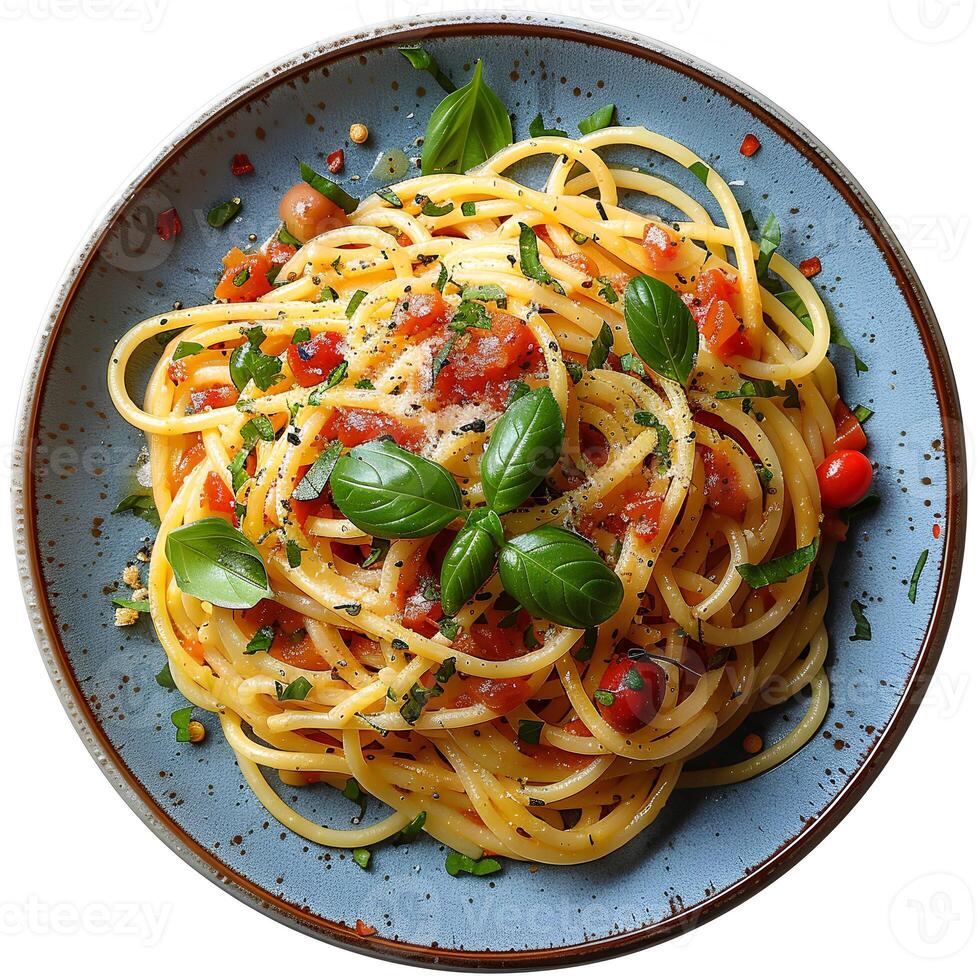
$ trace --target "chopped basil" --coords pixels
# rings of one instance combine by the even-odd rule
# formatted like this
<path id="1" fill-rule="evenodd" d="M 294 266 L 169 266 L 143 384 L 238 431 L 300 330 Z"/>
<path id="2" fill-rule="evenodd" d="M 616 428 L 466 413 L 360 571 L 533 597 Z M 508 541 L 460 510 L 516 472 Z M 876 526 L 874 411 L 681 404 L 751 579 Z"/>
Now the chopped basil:
<path id="1" fill-rule="evenodd" d="M 292 495 L 293 499 L 301 501 L 309 501 L 318 499 L 321 495 L 329 480 L 331 474 L 344 448 L 343 444 L 339 440 L 335 440 L 325 448 L 306 472 L 295 488 Z"/>
<path id="2" fill-rule="evenodd" d="M 575 361 L 565 359 L 564 364 L 574 384 L 578 384 L 582 379 L 584 375 L 584 370 L 582 365 Z"/>
<path id="3" fill-rule="evenodd" d="M 243 286 L 250 278 L 250 270 L 247 268 L 243 268 L 232 279 L 233 284 L 237 287 Z"/>
<path id="4" fill-rule="evenodd" d="M 139 493 L 130 494 L 123 498 L 110 513 L 117 514 L 131 512 L 155 527 L 160 527 L 160 518 L 155 506 L 151 492 L 147 490 Z"/>
<path id="5" fill-rule="evenodd" d="M 312 689 L 313 686 L 305 677 L 301 676 L 293 680 L 289 685 L 284 686 L 278 681 L 275 682 L 276 693 L 278 701 L 291 700 L 304 700 L 308 694 Z"/>
<path id="6" fill-rule="evenodd" d="M 362 869 L 367 870 L 371 860 L 371 851 L 365 848 L 354 848 L 351 853 L 352 861 Z"/>
<path id="7" fill-rule="evenodd" d="M 300 161 L 299 166 L 301 179 L 318 192 L 329 199 L 346 213 L 350 214 L 358 207 L 359 201 L 348 193 L 336 183 L 328 178 L 319 174 L 306 164 Z"/>
<path id="8" fill-rule="evenodd" d="M 249 450 L 259 441 L 271 442 L 275 440 L 275 430 L 270 419 L 263 415 L 258 415 L 247 422 L 240 428 L 240 434 L 244 442 L 245 448 Z"/>
<path id="9" fill-rule="evenodd" d="M 443 617 L 438 622 L 439 632 L 452 641 L 456 639 L 460 629 L 460 624 L 452 617 Z"/>
<path id="10" fill-rule="evenodd" d="M 624 682 L 627 688 L 634 691 L 639 691 L 644 688 L 645 684 L 642 676 L 635 666 L 629 668 L 624 678 Z"/>
<path id="11" fill-rule="evenodd" d="M 615 701 L 615 693 L 602 689 L 597 689 L 594 695 L 594 699 L 597 704 L 608 707 L 613 705 Z"/>
<path id="12" fill-rule="evenodd" d="M 463 301 L 495 302 L 500 307 L 505 306 L 508 298 L 505 290 L 501 287 L 497 285 L 483 285 L 481 286 L 469 286 L 464 289 L 462 293 L 462 297 Z"/>
<path id="13" fill-rule="evenodd" d="M 477 212 L 476 203 L 471 201 L 465 202 L 461 205 L 461 212 L 464 217 L 475 217 Z"/>
<path id="14" fill-rule="evenodd" d="M 864 612 L 867 607 L 858 600 L 854 599 L 851 604 L 851 611 L 855 621 L 854 634 L 849 638 L 852 640 L 870 641 L 872 638 L 872 629 L 870 623 L 864 614 Z"/>
<path id="15" fill-rule="evenodd" d="M 441 262 L 439 275 L 436 281 L 435 286 L 436 290 L 441 293 L 444 291 L 449 279 L 449 275 L 448 268 Z"/>
<path id="16" fill-rule="evenodd" d="M 433 383 L 439 375 L 446 364 L 455 346 L 456 336 L 451 336 L 440 348 L 433 356 L 431 369 Z"/>
<path id="17" fill-rule="evenodd" d="M 774 213 L 770 213 L 763 226 L 759 245 L 760 253 L 756 265 L 757 278 L 762 281 L 767 278 L 772 255 L 776 252 L 781 242 L 781 234 L 779 222 Z"/>
<path id="18" fill-rule="evenodd" d="M 521 271 L 528 278 L 546 285 L 552 285 L 557 287 L 558 291 L 563 293 L 560 285 L 546 270 L 540 260 L 537 236 L 532 227 L 520 222 L 520 233 L 519 242 Z"/>
<path id="19" fill-rule="evenodd" d="M 341 794 L 346 798 L 352 802 L 360 804 L 364 798 L 363 791 L 355 778 L 351 777 L 346 782 Z"/>
<path id="20" fill-rule="evenodd" d="M 391 204 L 394 208 L 399 209 L 404 207 L 403 203 L 399 196 L 390 188 L 385 187 L 376 192 L 377 196 L 387 203 Z"/>
<path id="21" fill-rule="evenodd" d="M 737 571 L 750 586 L 756 589 L 782 582 L 801 572 L 815 560 L 819 549 L 819 534 L 810 544 L 795 551 L 760 564 L 752 564 L 748 563 L 737 566 Z"/>
<path id="22" fill-rule="evenodd" d="M 644 364 L 642 360 L 634 354 L 628 352 L 620 357 L 620 366 L 622 371 L 626 373 L 635 373 L 645 378 L 646 373 Z"/>
<path id="23" fill-rule="evenodd" d="M 925 549 L 920 555 L 917 562 L 910 581 L 908 596 L 910 602 L 914 604 L 916 601 L 919 580 L 923 571 L 929 556 L 929 550 Z"/>
<path id="24" fill-rule="evenodd" d="M 858 355 L 854 347 L 846 336 L 829 309 L 827 313 L 830 324 L 830 342 L 849 351 L 852 354 L 857 374 L 869 371 L 868 365 Z M 791 289 L 774 295 L 782 303 L 800 320 L 809 332 L 813 334 L 813 325 L 805 304 L 796 292 Z"/>
<path id="25" fill-rule="evenodd" d="M 203 345 L 194 342 L 180 341 L 177 345 L 171 359 L 173 361 L 177 361 L 187 357 L 192 356 L 204 350 Z"/>
<path id="26" fill-rule="evenodd" d="M 345 311 L 345 315 L 349 320 L 353 317 L 360 305 L 367 295 L 366 291 L 362 289 L 358 289 L 352 296 Z"/>
<path id="27" fill-rule="evenodd" d="M 456 206 L 451 202 L 447 202 L 442 205 L 438 205 L 431 201 L 428 197 L 424 197 L 421 209 L 422 214 L 429 217 L 441 217 L 446 215 L 453 211 Z"/>
<path id="28" fill-rule="evenodd" d="M 707 187 L 709 173 L 709 169 L 706 164 L 700 161 L 696 161 L 687 168 Z"/>
<path id="29" fill-rule="evenodd" d="M 339 299 L 339 295 L 335 289 L 331 285 L 327 284 L 322 287 L 318 298 L 318 302 L 332 302 Z"/>
<path id="30" fill-rule="evenodd" d="M 611 126 L 616 123 L 617 108 L 615 104 L 610 104 L 600 108 L 587 117 L 578 124 L 579 129 L 583 135 L 587 135 L 591 133 Z"/>
<path id="31" fill-rule="evenodd" d="M 244 654 L 253 654 L 259 652 L 266 652 L 272 647 L 276 632 L 276 628 L 274 624 L 269 624 L 258 629 L 246 646 L 244 650 Z"/>
<path id="32" fill-rule="evenodd" d="M 544 722 L 531 720 L 520 720 L 518 724 L 518 736 L 519 740 L 529 744 L 539 744 L 541 732 L 543 728 Z"/>
<path id="33" fill-rule="evenodd" d="M 412 821 L 401 830 L 399 836 L 399 843 L 411 843 L 417 840 L 424 826 L 427 815 L 426 811 L 421 811 Z"/>
<path id="34" fill-rule="evenodd" d="M 365 390 L 374 390 L 375 386 L 372 380 L 368 378 L 362 378 L 355 382 L 353 387 L 356 389 Z"/>
<path id="35" fill-rule="evenodd" d="M 595 651 L 598 635 L 598 631 L 597 627 L 591 627 L 584 632 L 582 644 L 574 655 L 576 660 L 586 662 L 590 660 Z"/>
<path id="36" fill-rule="evenodd" d="M 235 197 L 228 201 L 221 203 L 210 210 L 207 215 L 207 223 L 213 228 L 218 229 L 223 227 L 234 218 L 235 218 L 240 211 L 242 206 L 241 198 Z"/>
<path id="37" fill-rule="evenodd" d="M 855 406 L 852 411 L 860 425 L 863 424 L 869 420 L 875 413 L 873 410 L 860 404 Z"/>
<path id="38" fill-rule="evenodd" d="M 452 93 L 456 88 L 451 79 L 442 72 L 434 57 L 420 45 L 416 47 L 398 47 L 399 52 L 409 61 L 412 66 L 418 70 L 428 71 L 442 88 L 447 92 Z"/>
<path id="39" fill-rule="evenodd" d="M 659 461 L 659 469 L 662 473 L 669 469 L 671 462 L 670 447 L 673 437 L 668 427 L 657 418 L 654 413 L 643 411 L 639 411 L 634 414 L 634 422 L 639 425 L 656 429 L 658 437 L 658 443 L 654 451 Z"/>
<path id="40" fill-rule="evenodd" d="M 350 602 L 352 603 L 344 603 L 332 607 L 334 610 L 346 612 L 349 616 L 354 617 L 358 616 L 360 614 L 362 607 L 360 603 Z"/>
<path id="41" fill-rule="evenodd" d="M 447 683 L 456 673 L 456 657 L 449 657 L 435 670 L 434 675 L 437 681 L 441 684 Z"/>
<path id="42" fill-rule="evenodd" d="M 390 541 L 376 537 L 373 541 L 372 549 L 362 563 L 362 568 L 369 568 L 386 557 L 390 548 Z"/>
<path id="43" fill-rule="evenodd" d="M 606 363 L 613 346 L 614 340 L 612 329 L 609 324 L 603 321 L 602 326 L 590 349 L 586 365 L 587 370 L 593 371 L 603 367 Z"/>
<path id="44" fill-rule="evenodd" d="M 483 305 L 470 299 L 466 299 L 464 293 L 464 299 L 457 308 L 448 326 L 457 333 L 463 333 L 468 329 L 492 330 L 492 321 L 489 313 Z"/>
<path id="45" fill-rule="evenodd" d="M 839 515 L 846 523 L 850 524 L 855 518 L 872 512 L 876 510 L 880 504 L 880 496 L 875 493 L 869 493 L 863 498 L 849 507 L 843 508 L 839 511 Z"/>
<path id="46" fill-rule="evenodd" d="M 607 277 L 600 277 L 599 281 L 602 287 L 599 291 L 599 295 L 610 305 L 616 305 L 620 299 L 619 295 Z"/>
<path id="47" fill-rule="evenodd" d="M 421 716 L 422 712 L 430 698 L 440 696 L 444 690 L 437 684 L 430 688 L 426 688 L 416 681 L 406 696 L 405 702 L 400 709 L 400 713 L 404 720 L 412 726 Z"/>
<path id="48" fill-rule="evenodd" d="M 294 332 L 290 342 L 294 345 L 305 343 L 311 340 L 311 330 L 307 327 L 299 327 Z"/>
<path id="49" fill-rule="evenodd" d="M 563 137 L 567 138 L 569 134 L 565 131 L 560 129 L 547 129 L 544 125 L 543 116 L 540 112 L 529 125 L 529 135 L 531 138 L 552 137 Z"/>
<path id="50" fill-rule="evenodd" d="M 265 333 L 260 325 L 245 332 L 248 342 L 234 349 L 230 357 L 229 366 L 230 377 L 236 388 L 241 392 L 249 382 L 253 380 L 258 390 L 265 391 L 283 379 L 281 372 L 282 362 L 280 358 L 265 354 L 261 349 L 261 345 L 266 339 Z"/>
<path id="51" fill-rule="evenodd" d="M 290 568 L 295 568 L 300 566 L 302 560 L 301 555 L 304 550 L 293 538 L 286 541 L 286 551 L 288 564 Z"/>
<path id="52" fill-rule="evenodd" d="M 169 690 L 176 690 L 177 688 L 172 676 L 169 661 L 165 661 L 163 668 L 155 675 L 155 682 L 162 687 Z"/>
<path id="53" fill-rule="evenodd" d="M 327 391 L 337 386 L 346 378 L 348 369 L 348 363 L 345 359 L 332 368 L 326 379 L 318 385 L 311 393 L 308 400 L 308 404 L 315 407 L 320 405 L 320 397 Z"/>
<path id="54" fill-rule="evenodd" d="M 176 710 L 171 715 L 171 721 L 176 730 L 175 738 L 177 742 L 184 743 L 190 743 L 190 737 L 189 726 L 193 709 L 192 705 Z"/>
<path id="55" fill-rule="evenodd" d="M 303 243 L 289 232 L 284 223 L 280 228 L 277 234 L 277 238 L 281 243 L 293 246 L 297 249 L 301 247 Z"/>
<path id="56" fill-rule="evenodd" d="M 112 602 L 115 606 L 134 610 L 140 613 L 150 613 L 150 606 L 148 600 L 135 600 L 116 597 L 112 597 Z"/>
<path id="57" fill-rule="evenodd" d="M 476 860 L 452 850 L 446 857 L 445 866 L 447 872 L 455 877 L 463 873 L 481 877 L 501 871 L 502 866 L 495 858 L 483 858 Z"/>

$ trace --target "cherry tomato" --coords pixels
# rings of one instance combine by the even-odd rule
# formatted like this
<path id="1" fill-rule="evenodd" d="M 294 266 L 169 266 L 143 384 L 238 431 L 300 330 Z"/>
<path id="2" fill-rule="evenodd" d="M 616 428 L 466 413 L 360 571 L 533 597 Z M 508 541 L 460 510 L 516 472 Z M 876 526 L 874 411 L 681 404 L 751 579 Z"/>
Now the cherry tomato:
<path id="1" fill-rule="evenodd" d="M 642 244 L 647 254 L 651 267 L 655 271 L 667 269 L 672 265 L 676 258 L 679 246 L 679 242 L 676 237 L 658 224 L 650 223 L 646 227 Z"/>
<path id="2" fill-rule="evenodd" d="M 253 302 L 273 288 L 268 278 L 268 274 L 272 268 L 272 264 L 267 256 L 261 253 L 247 255 L 234 248 L 224 260 L 225 270 L 215 289 L 215 298 L 232 302 Z"/>
<path id="3" fill-rule="evenodd" d="M 283 266 L 295 255 L 297 250 L 295 246 L 279 241 L 278 238 L 274 238 L 262 249 L 272 265 L 273 266 Z"/>
<path id="4" fill-rule="evenodd" d="M 206 410 L 227 407 L 236 404 L 238 397 L 238 390 L 230 385 L 222 385 L 199 391 L 191 392 L 191 404 L 192 414 L 197 414 Z"/>
<path id="5" fill-rule="evenodd" d="M 864 454 L 855 450 L 843 450 L 832 453 L 816 468 L 822 501 L 825 507 L 837 509 L 851 506 L 863 498 L 870 488 L 873 478 L 873 470 L 870 462 Z"/>
<path id="6" fill-rule="evenodd" d="M 206 478 L 202 496 L 202 500 L 212 512 L 230 515 L 234 513 L 234 498 L 228 487 L 219 475 L 214 472 L 209 472 Z"/>
<path id="7" fill-rule="evenodd" d="M 321 430 L 321 435 L 327 440 L 338 439 L 347 447 L 357 446 L 383 435 L 388 435 L 403 448 L 415 451 L 419 449 L 426 440 L 425 432 L 419 424 L 399 421 L 388 414 L 365 409 L 337 408 Z"/>
<path id="8" fill-rule="evenodd" d="M 860 422 L 844 401 L 839 399 L 834 409 L 833 415 L 836 427 L 836 435 L 833 445 L 833 450 L 862 450 L 869 444 Z"/>
<path id="9" fill-rule="evenodd" d="M 702 457 L 705 472 L 704 491 L 708 507 L 737 521 L 744 519 L 748 498 L 734 465 L 725 453 L 705 447 L 699 446 L 698 450 Z"/>
<path id="10" fill-rule="evenodd" d="M 199 436 L 197 441 L 192 444 L 172 465 L 168 481 L 171 494 L 176 494 L 187 477 L 204 457 L 206 453 Z"/>
<path id="11" fill-rule="evenodd" d="M 601 678 L 596 700 L 599 713 L 607 723 L 621 733 L 632 733 L 648 724 L 655 718 L 663 702 L 666 688 L 666 674 L 660 665 L 649 660 L 620 658 L 609 664 Z M 602 703 L 611 697 L 611 703 Z"/>
<path id="12" fill-rule="evenodd" d="M 319 235 L 336 228 L 347 226 L 350 222 L 343 209 L 302 181 L 290 188 L 283 197 L 279 209 L 279 216 L 285 222 L 288 232 L 299 240 L 305 242 Z"/>
<path id="13" fill-rule="evenodd" d="M 699 319 L 699 331 L 705 339 L 707 348 L 723 360 L 736 356 L 754 357 L 754 350 L 744 325 L 739 321 L 727 300 L 714 299 L 701 315 L 695 312 Z"/>
<path id="14" fill-rule="evenodd" d="M 341 336 L 335 333 L 325 332 L 302 344 L 291 344 L 287 350 L 287 359 L 289 367 L 298 383 L 304 387 L 311 387 L 325 380 L 333 369 L 344 359 L 340 349 Z"/>
<path id="15" fill-rule="evenodd" d="M 506 714 L 527 701 L 531 689 L 525 678 L 504 678 L 498 679 L 477 677 L 465 678 L 464 689 L 471 698 L 499 714 Z"/>
<path id="16" fill-rule="evenodd" d="M 451 318 L 451 311 L 439 293 L 413 294 L 406 300 L 397 304 L 395 318 L 395 333 L 405 336 L 427 335 Z"/>

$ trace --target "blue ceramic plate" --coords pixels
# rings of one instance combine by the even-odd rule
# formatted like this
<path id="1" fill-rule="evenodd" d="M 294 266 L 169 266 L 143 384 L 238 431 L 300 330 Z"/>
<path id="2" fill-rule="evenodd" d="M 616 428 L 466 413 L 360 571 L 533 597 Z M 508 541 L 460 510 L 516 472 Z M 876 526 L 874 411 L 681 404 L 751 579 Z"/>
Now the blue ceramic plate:
<path id="1" fill-rule="evenodd" d="M 169 142 L 101 220 L 65 279 L 41 333 L 20 420 L 14 497 L 23 584 L 43 657 L 81 737 L 129 805 L 175 852 L 238 898 L 299 929 L 364 952 L 440 966 L 507 968 L 571 963 L 627 951 L 687 930 L 753 893 L 808 852 L 858 799 L 897 745 L 939 654 L 955 598 L 964 533 L 965 485 L 959 411 L 948 355 L 921 286 L 888 226 L 852 177 L 799 124 L 733 79 L 677 51 L 603 27 L 523 16 L 485 22 L 463 17 L 394 25 L 315 47 L 242 84 Z M 312 160 L 339 146 L 347 147 L 347 174 L 361 174 L 359 193 L 378 186 L 368 175 L 379 151 L 397 146 L 410 153 L 441 93 L 430 77 L 412 70 L 395 46 L 423 40 L 458 80 L 479 56 L 524 135 L 537 112 L 570 127 L 603 103 L 616 102 L 622 122 L 646 125 L 691 145 L 733 182 L 743 207 L 782 218 L 784 255 L 795 262 L 816 254 L 824 260 L 819 286 L 870 370 L 859 375 L 847 351 L 834 352 L 846 395 L 876 410 L 870 428 L 882 507 L 842 553 L 834 569 L 831 614 L 833 703 L 821 736 L 774 771 L 734 788 L 677 792 L 653 827 L 602 864 L 540 869 L 514 863 L 494 878 L 455 880 L 443 872 L 439 845 L 431 841 L 387 849 L 367 874 L 346 855 L 307 844 L 271 820 L 246 787 L 217 730 L 199 747 L 175 744 L 168 719 L 179 698 L 153 682 L 164 660 L 147 623 L 126 631 L 113 628 L 109 595 L 148 527 L 110 511 L 129 490 L 141 436 L 116 417 L 105 390 L 106 361 L 115 340 L 134 322 L 174 304 L 208 302 L 226 248 L 274 230 L 278 197 L 295 180 L 295 156 Z M 327 788 L 309 796 L 308 814 L 325 824 L 349 822 L 353 805 Z M 209 206 L 240 193 L 246 204 L 236 224 L 216 232 L 202 219 Z M 773 739 L 800 716 L 801 704 L 757 717 L 752 728 Z M 176 206 L 185 228 L 177 241 L 162 242 L 154 232 L 155 216 Z M 875 635 L 871 642 L 852 641 L 851 600 L 864 602 Z M 233 179 L 228 161 L 238 151 L 250 155 L 256 173 Z M 365 148 L 348 145 L 351 122 L 367 122 L 373 136 Z M 908 595 L 912 570 L 922 551 L 929 551 L 914 605 Z M 764 147 L 751 161 L 738 154 L 742 136 L 751 130 Z M 158 350 L 147 350 L 131 382 L 140 385 Z M 352 928 L 359 917 L 378 931 L 363 939 Z"/>

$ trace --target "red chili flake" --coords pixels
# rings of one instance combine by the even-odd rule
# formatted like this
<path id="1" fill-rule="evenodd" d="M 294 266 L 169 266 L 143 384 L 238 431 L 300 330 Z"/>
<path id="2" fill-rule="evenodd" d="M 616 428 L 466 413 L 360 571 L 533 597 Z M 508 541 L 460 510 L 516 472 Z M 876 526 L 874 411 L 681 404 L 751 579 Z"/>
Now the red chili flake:
<path id="1" fill-rule="evenodd" d="M 933 525 L 933 529 L 932 530 L 934 539 L 939 539 L 941 534 L 941 528 L 938 523 Z"/>
<path id="2" fill-rule="evenodd" d="M 369 937 L 377 934 L 377 929 L 367 925 L 361 920 L 357 918 L 356 923 L 355 930 L 358 935 L 362 937 Z"/>
<path id="3" fill-rule="evenodd" d="M 182 230 L 182 225 L 178 214 L 176 208 L 170 208 L 158 214 L 156 225 L 156 230 L 158 235 L 162 240 L 167 241 L 178 236 Z"/>
<path id="4" fill-rule="evenodd" d="M 235 154 L 231 162 L 231 173 L 235 176 L 242 176 L 254 172 L 254 166 L 246 154 Z"/>
<path id="5" fill-rule="evenodd" d="M 799 268 L 802 274 L 808 279 L 812 279 L 822 271 L 822 265 L 818 256 L 803 260 L 799 264 Z"/>
<path id="6" fill-rule="evenodd" d="M 745 135 L 740 148 L 740 152 L 743 156 L 750 157 L 754 155 L 760 148 L 761 144 L 758 138 L 754 135 L 750 133 Z"/>
<path id="7" fill-rule="evenodd" d="M 345 155 L 343 149 L 339 149 L 326 156 L 327 167 L 330 173 L 337 174 L 343 170 L 345 162 Z"/>

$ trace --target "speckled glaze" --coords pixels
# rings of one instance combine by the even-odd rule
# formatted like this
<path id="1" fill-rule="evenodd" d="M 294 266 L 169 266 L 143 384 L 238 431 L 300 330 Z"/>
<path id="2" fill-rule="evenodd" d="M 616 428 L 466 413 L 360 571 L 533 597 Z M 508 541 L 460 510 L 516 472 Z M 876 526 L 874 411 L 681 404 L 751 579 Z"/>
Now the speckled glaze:
<path id="1" fill-rule="evenodd" d="M 743 85 L 677 51 L 603 27 L 513 15 L 488 23 L 484 15 L 391 25 L 305 51 L 237 88 L 169 141 L 99 222 L 67 274 L 40 335 L 17 433 L 14 509 L 23 586 L 44 660 L 75 726 L 108 778 L 151 829 L 181 857 L 245 902 L 294 927 L 360 951 L 410 962 L 458 968 L 510 969 L 573 963 L 628 951 L 688 930 L 754 892 L 809 851 L 861 796 L 906 729 L 938 656 L 955 598 L 965 525 L 965 484 L 959 411 L 948 356 L 919 282 L 882 218 L 847 172 L 798 124 Z M 859 377 L 847 352 L 834 352 L 846 396 L 876 410 L 870 428 L 882 509 L 862 525 L 833 567 L 831 613 L 833 702 L 822 735 L 776 770 L 739 787 L 676 793 L 654 827 L 601 864 L 559 869 L 511 863 L 495 878 L 454 880 L 442 870 L 442 849 L 432 841 L 379 848 L 367 874 L 342 853 L 307 844 L 271 819 L 245 786 L 213 718 L 202 746 L 175 744 L 168 716 L 182 701 L 152 680 L 164 661 L 149 624 L 116 630 L 108 597 L 150 528 L 130 516 L 113 516 L 110 509 L 129 491 L 141 437 L 115 416 L 104 387 L 106 364 L 113 342 L 134 322 L 157 311 L 209 301 L 222 253 L 254 232 L 262 240 L 276 225 L 277 199 L 295 179 L 295 156 L 313 160 L 342 145 L 347 151 L 346 185 L 357 194 L 378 186 L 368 175 L 379 152 L 398 146 L 410 154 L 441 94 L 430 76 L 415 72 L 395 50 L 396 43 L 424 40 L 458 82 L 481 55 L 490 81 L 514 113 L 519 136 L 537 113 L 568 128 L 603 103 L 618 102 L 621 122 L 646 125 L 692 145 L 732 182 L 740 202 L 761 218 L 772 209 L 783 222 L 783 253 L 794 262 L 818 254 L 824 263 L 818 285 L 871 370 Z M 349 824 L 354 806 L 325 787 L 302 795 L 304 811 L 323 823 Z M 757 716 L 750 727 L 769 741 L 790 727 L 805 707 L 797 704 Z M 209 206 L 234 194 L 245 200 L 239 220 L 217 232 L 202 219 Z M 176 242 L 161 242 L 152 231 L 156 213 L 176 206 L 185 229 Z M 851 641 L 851 599 L 863 601 L 875 633 L 872 642 Z M 908 600 L 908 582 L 918 555 L 930 549 L 915 605 Z M 346 132 L 353 121 L 366 122 L 373 135 L 364 147 L 351 147 Z M 234 179 L 228 161 L 237 152 L 249 153 L 256 173 Z M 737 153 L 745 132 L 758 134 L 764 149 L 750 161 Z M 146 348 L 131 381 L 137 390 L 159 350 Z M 665 173 L 696 194 L 697 180 L 672 165 Z M 367 939 L 352 931 L 359 917 L 378 931 Z M 645 155 L 635 160 L 662 169 L 664 161 Z M 736 736 L 727 757 L 742 753 Z"/>

